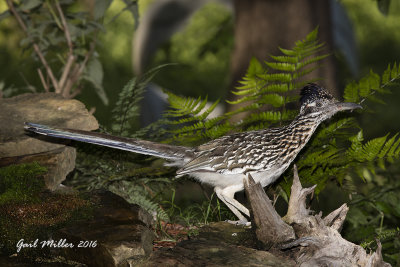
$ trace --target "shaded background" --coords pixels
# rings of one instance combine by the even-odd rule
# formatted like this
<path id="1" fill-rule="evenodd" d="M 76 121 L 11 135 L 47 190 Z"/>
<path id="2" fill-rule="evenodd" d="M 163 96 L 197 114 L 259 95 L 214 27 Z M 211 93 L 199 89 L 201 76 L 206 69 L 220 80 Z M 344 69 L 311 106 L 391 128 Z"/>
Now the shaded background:
<path id="1" fill-rule="evenodd" d="M 232 59 L 237 62 L 234 43 L 235 38 L 235 17 L 234 4 L 240 6 L 240 0 L 230 6 L 215 2 L 210 2 L 195 12 L 186 23 L 188 24 L 172 35 L 171 39 L 161 44 L 148 67 L 173 62 L 180 65 L 168 68 L 156 76 L 155 83 L 176 93 L 191 96 L 208 95 L 209 100 L 224 99 L 247 67 L 246 60 L 242 60 L 239 67 L 232 66 Z M 336 88 L 330 88 L 331 91 L 341 92 L 343 85 L 364 75 L 372 69 L 377 73 L 382 73 L 389 63 L 399 61 L 400 57 L 400 3 L 396 1 L 378 1 L 345 0 L 336 2 L 344 7 L 353 28 L 356 50 L 351 60 L 356 61 L 357 69 L 352 71 L 348 63 L 350 57 L 337 50 L 328 49 L 336 63 Z M 134 34 L 135 22 L 131 12 L 122 10 L 126 7 L 125 2 L 116 0 L 111 2 L 104 19 L 105 32 L 100 33 L 100 44 L 98 51 L 104 72 L 103 85 L 109 100 L 109 106 L 104 105 L 93 90 L 85 90 L 77 98 L 86 104 L 89 109 L 96 107 L 95 115 L 101 124 L 110 125 L 109 115 L 121 89 L 133 75 L 132 62 L 132 39 Z M 4 67 L 0 71 L 0 84 L 6 96 L 12 95 L 31 90 L 43 91 L 36 70 L 37 64 L 30 56 L 30 51 L 18 49 L 19 43 L 23 36 L 14 19 L 10 17 L 0 22 L 0 60 Z M 397 117 L 398 111 L 396 103 L 400 97 L 398 91 L 384 98 L 390 108 L 378 105 L 375 113 L 364 117 L 363 123 L 367 128 L 366 135 L 376 136 L 389 131 L 394 132 L 400 127 L 400 121 Z M 288 30 L 272 23 L 278 19 L 270 18 L 268 24 L 288 40 L 272 41 L 283 47 L 290 48 L 293 41 L 305 36 L 302 32 L 292 37 Z M 276 45 L 270 45 L 272 51 L 262 47 L 248 48 L 247 52 L 253 50 L 253 54 L 246 55 L 245 59 L 251 56 L 266 59 L 277 51 Z M 143 0 L 138 1 L 139 17 L 145 13 L 153 1 Z M 281 10 L 278 17 L 283 17 L 286 21 L 297 20 L 295 11 L 288 15 Z M 322 84 L 333 84 L 323 76 Z M 0 5 L 1 12 L 7 8 L 3 1 Z M 388 2 L 387 6 L 379 6 L 379 2 Z M 324 32 L 320 30 L 320 38 L 324 41 Z M 380 127 L 376 127 L 374 120 L 380 121 Z M 254 25 L 247 25 L 250 33 Z M 305 34 L 312 29 L 313 25 L 305 30 Z M 92 1 L 85 1 L 89 7 Z M 264 33 L 257 39 L 263 39 Z M 334 46 L 328 43 L 328 48 Z M 260 43 L 268 41 L 271 37 Z"/>
<path id="2" fill-rule="evenodd" d="M 326 51 L 332 54 L 328 61 L 330 71 L 318 75 L 324 79 L 320 82 L 338 95 L 342 94 L 344 85 L 365 75 L 371 70 L 381 75 L 389 63 L 400 62 L 400 1 L 352 0 L 330 1 L 233 1 L 229 4 L 223 3 L 211 2 L 199 8 L 170 38 L 160 44 L 146 67 L 150 68 L 165 63 L 179 63 L 162 70 L 155 78 L 154 83 L 175 93 L 195 97 L 208 95 L 209 100 L 224 99 L 232 97 L 229 93 L 243 75 L 252 56 L 262 60 L 278 53 L 277 47 L 290 48 L 294 41 L 302 38 L 319 24 L 320 30 L 320 38 L 327 43 Z M 114 0 L 111 4 L 103 20 L 105 31 L 99 34 L 100 41 L 97 49 L 103 69 L 103 85 L 110 103 L 106 106 L 90 86 L 77 97 L 90 109 L 96 108 L 94 114 L 102 125 L 107 126 L 111 124 L 110 115 L 120 92 L 123 87 L 134 75 L 132 55 L 133 51 L 132 45 L 135 28 L 138 26 L 132 13 L 123 9 L 127 6 L 123 1 Z M 43 92 L 36 70 L 38 63 L 31 58 L 29 49 L 23 50 L 19 47 L 23 34 L 13 18 L 7 18 L 0 22 L 0 61 L 2 65 L 0 72 L 0 86 L 5 97 L 31 91 Z M 400 91 L 393 91 L 390 95 L 382 96 L 387 105 L 371 105 L 372 112 L 361 117 L 365 139 L 384 135 L 388 132 L 395 133 L 400 130 L 399 107 Z M 329 210 L 337 207 L 337 202 L 344 197 L 340 188 L 332 186 L 319 195 L 318 209 Z M 335 30 L 347 33 L 346 43 L 355 45 L 349 50 L 337 49 L 339 45 L 332 40 Z M 138 14 L 141 19 L 151 7 L 151 3 L 158 1 L 140 0 L 138 4 Z M 337 17 L 337 24 L 333 24 L 331 18 L 334 4 L 342 7 L 346 17 Z M 183 199 L 190 199 L 196 189 L 185 187 L 179 196 Z M 93 6 L 94 1 L 84 1 L 80 3 L 90 10 Z M 0 5 L 0 12 L 6 8 L 3 1 Z M 339 24 L 346 20 L 347 15 L 350 24 Z M 333 27 L 333 25 L 342 25 L 343 29 Z M 263 28 L 265 32 L 256 31 L 258 27 Z M 197 183 L 191 187 L 200 187 Z M 141 125 L 137 121 L 137 129 Z"/>

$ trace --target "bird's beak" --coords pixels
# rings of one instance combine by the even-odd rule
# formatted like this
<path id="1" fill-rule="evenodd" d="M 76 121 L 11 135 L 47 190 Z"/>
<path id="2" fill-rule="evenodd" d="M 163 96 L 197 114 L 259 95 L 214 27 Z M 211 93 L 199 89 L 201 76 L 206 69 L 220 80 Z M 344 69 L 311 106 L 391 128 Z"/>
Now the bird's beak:
<path id="1" fill-rule="evenodd" d="M 362 106 L 358 104 L 354 103 L 346 102 L 339 102 L 335 104 L 336 107 L 338 111 L 349 110 L 350 110 L 361 108 L 362 110 Z"/>

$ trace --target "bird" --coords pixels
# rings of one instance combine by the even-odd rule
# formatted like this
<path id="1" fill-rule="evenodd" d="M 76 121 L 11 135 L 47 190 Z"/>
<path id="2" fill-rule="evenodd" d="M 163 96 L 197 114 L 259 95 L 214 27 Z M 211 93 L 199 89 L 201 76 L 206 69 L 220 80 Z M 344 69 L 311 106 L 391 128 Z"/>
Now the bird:
<path id="1" fill-rule="evenodd" d="M 239 220 L 230 222 L 238 224 L 249 225 L 248 219 L 250 215 L 249 210 L 242 204 L 234 198 L 236 192 L 244 190 L 244 179 L 251 175 L 255 181 L 265 187 L 275 182 L 290 165 L 309 140 L 319 125 L 340 111 L 362 108 L 359 104 L 347 102 L 341 102 L 336 99 L 324 88 L 314 83 L 304 85 L 300 92 L 300 109 L 298 115 L 288 124 L 281 127 L 241 132 L 226 135 L 195 147 L 177 146 L 130 138 L 114 136 L 102 133 L 70 129 L 56 128 L 29 122 L 25 122 L 24 128 L 28 131 L 47 136 L 67 139 L 100 145 L 166 159 L 166 165 L 179 167 L 176 173 L 177 177 L 185 175 L 189 175 L 199 182 L 213 187 L 217 196 L 233 213 Z"/>

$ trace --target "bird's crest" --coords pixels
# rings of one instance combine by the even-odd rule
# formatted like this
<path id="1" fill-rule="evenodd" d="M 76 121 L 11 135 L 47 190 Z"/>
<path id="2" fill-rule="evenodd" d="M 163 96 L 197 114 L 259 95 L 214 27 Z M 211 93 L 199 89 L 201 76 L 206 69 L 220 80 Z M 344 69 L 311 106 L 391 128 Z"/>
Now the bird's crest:
<path id="1" fill-rule="evenodd" d="M 331 100 L 333 97 L 326 89 L 316 84 L 312 83 L 310 83 L 303 87 L 300 93 L 301 96 L 300 101 L 301 105 L 313 102 L 316 100 L 321 99 Z"/>

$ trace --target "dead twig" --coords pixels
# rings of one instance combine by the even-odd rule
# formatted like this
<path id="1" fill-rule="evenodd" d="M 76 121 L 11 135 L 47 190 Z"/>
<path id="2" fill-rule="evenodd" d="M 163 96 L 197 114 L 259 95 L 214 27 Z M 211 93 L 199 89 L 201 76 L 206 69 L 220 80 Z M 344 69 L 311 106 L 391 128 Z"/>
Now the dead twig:
<path id="1" fill-rule="evenodd" d="M 69 92 L 65 94 L 64 94 L 64 90 L 66 90 L 64 87 L 65 83 L 67 79 L 70 75 L 71 68 L 72 66 L 75 62 L 76 57 L 74 55 L 73 45 L 68 25 L 63 12 L 61 6 L 57 0 L 56 2 L 56 7 L 58 12 L 61 19 L 62 26 L 62 30 L 64 31 L 65 38 L 66 38 L 69 51 L 68 54 L 67 58 L 68 58 L 63 71 L 61 77 L 59 81 L 59 88 L 60 92 L 57 92 L 64 95 L 69 95 Z"/>
<path id="2" fill-rule="evenodd" d="M 90 44 L 90 48 L 88 52 L 87 52 L 83 61 L 81 64 L 76 64 L 74 67 L 69 79 L 67 81 L 64 89 L 62 95 L 67 98 L 70 98 L 72 94 L 71 95 L 71 91 L 73 87 L 83 73 L 88 61 L 90 57 L 94 51 L 95 45 L 95 41 L 94 41 Z"/>
<path id="3" fill-rule="evenodd" d="M 60 90 L 59 87 L 58 82 L 56 78 L 53 73 L 53 72 L 44 56 L 43 55 L 38 45 L 35 41 L 32 40 L 32 45 L 35 52 L 39 58 L 41 62 L 45 68 L 48 75 L 56 92 Z M 8 4 L 9 9 L 16 19 L 18 23 L 27 36 L 30 37 L 30 35 L 24 22 L 19 14 L 16 10 L 11 0 L 6 0 L 7 6 Z M 46 87 L 46 84 L 43 84 L 44 87 Z"/>
<path id="4" fill-rule="evenodd" d="M 48 83 L 46 82 L 42 72 L 40 68 L 38 68 L 37 71 L 43 86 L 46 92 L 49 92 L 50 91 Z"/>

